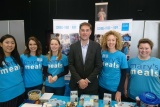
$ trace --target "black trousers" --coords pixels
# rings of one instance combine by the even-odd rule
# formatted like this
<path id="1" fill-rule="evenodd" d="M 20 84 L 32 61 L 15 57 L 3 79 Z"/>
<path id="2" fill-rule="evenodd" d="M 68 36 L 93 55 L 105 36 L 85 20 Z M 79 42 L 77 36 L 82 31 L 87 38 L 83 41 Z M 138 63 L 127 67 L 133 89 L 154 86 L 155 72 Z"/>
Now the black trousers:
<path id="1" fill-rule="evenodd" d="M 18 107 L 23 103 L 24 99 L 24 93 L 19 96 L 17 96 L 17 97 L 6 102 L 0 102 L 0 107 Z"/>
<path id="2" fill-rule="evenodd" d="M 99 98 L 102 99 L 103 99 L 104 95 L 104 93 L 108 93 L 112 95 L 112 100 L 115 100 L 115 96 L 116 92 L 113 92 L 105 89 L 100 86 L 99 87 Z"/>

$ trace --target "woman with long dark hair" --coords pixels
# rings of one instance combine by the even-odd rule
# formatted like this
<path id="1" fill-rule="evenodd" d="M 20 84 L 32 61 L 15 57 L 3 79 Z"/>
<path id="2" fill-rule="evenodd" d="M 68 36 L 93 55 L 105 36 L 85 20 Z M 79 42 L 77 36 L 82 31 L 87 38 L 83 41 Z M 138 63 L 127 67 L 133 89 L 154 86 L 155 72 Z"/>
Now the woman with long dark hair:
<path id="1" fill-rule="evenodd" d="M 19 54 L 17 48 L 17 44 L 15 38 L 11 35 L 7 34 L 7 35 L 2 36 L 0 40 L 0 80 L 0 107 L 18 107 L 23 102 L 23 98 L 25 90 L 23 80 L 21 73 L 21 63 Z"/>
<path id="2" fill-rule="evenodd" d="M 47 61 L 45 57 L 45 56 L 42 55 L 42 49 L 40 41 L 35 37 L 34 36 L 30 36 L 26 44 L 26 48 L 24 52 L 25 53 L 21 55 L 21 59 L 23 66 L 23 75 L 26 92 L 25 93 L 25 97 L 27 100 L 27 96 L 28 92 L 35 89 L 42 90 L 43 84 L 43 71 L 46 70 L 47 70 Z"/>

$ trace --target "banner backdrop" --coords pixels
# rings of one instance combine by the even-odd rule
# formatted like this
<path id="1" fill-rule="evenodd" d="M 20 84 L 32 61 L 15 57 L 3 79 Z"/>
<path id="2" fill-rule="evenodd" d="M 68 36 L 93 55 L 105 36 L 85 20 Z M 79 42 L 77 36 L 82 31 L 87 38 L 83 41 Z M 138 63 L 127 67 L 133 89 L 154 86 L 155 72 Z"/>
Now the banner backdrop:
<path id="1" fill-rule="evenodd" d="M 75 33 L 79 33 L 79 25 L 84 22 L 88 22 L 88 20 L 65 20 L 61 19 L 63 20 L 59 19 L 53 19 L 53 33 L 68 34 Z"/>
<path id="2" fill-rule="evenodd" d="M 66 55 L 68 55 L 68 54 L 70 47 L 71 44 L 77 42 L 79 39 L 79 25 L 84 22 L 88 22 L 88 20 L 73 20 L 57 19 L 53 19 L 53 35 L 52 33 L 51 38 L 56 37 L 60 40 L 62 47 L 62 53 Z"/>
<path id="3" fill-rule="evenodd" d="M 112 20 L 100 21 L 96 21 L 95 24 L 95 34 L 103 34 L 110 30 L 114 30 L 122 34 L 129 33 L 133 32 L 132 31 L 132 19 L 128 19 L 124 20 Z"/>
<path id="4" fill-rule="evenodd" d="M 96 21 L 95 24 L 95 41 L 99 43 L 102 41 L 100 41 L 103 35 L 107 32 L 111 30 L 114 30 L 120 33 L 122 37 L 123 47 L 121 51 L 125 54 L 126 54 L 127 58 L 129 59 L 130 54 L 129 52 L 131 39 L 132 27 L 132 19 L 125 19 L 121 20 L 112 20 L 100 21 Z"/>

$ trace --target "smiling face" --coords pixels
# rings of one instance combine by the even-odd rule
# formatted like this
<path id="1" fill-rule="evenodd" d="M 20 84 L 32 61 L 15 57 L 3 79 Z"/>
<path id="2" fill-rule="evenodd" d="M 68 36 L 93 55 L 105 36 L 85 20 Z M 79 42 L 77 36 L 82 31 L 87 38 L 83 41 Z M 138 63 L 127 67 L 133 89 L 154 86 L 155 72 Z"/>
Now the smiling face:
<path id="1" fill-rule="evenodd" d="M 81 27 L 79 33 L 80 33 L 80 37 L 82 41 L 88 41 L 91 34 L 91 30 L 89 26 L 85 25 L 84 25 L 82 26 Z"/>
<path id="2" fill-rule="evenodd" d="M 107 38 L 107 42 L 108 50 L 111 51 L 115 51 L 116 50 L 115 45 L 116 47 L 116 37 L 113 35 L 109 35 Z"/>
<path id="3" fill-rule="evenodd" d="M 5 54 L 5 56 L 10 56 L 12 51 L 15 49 L 15 43 L 14 39 L 10 38 L 5 39 L 1 44 L 0 44 Z"/>
<path id="4" fill-rule="evenodd" d="M 60 45 L 58 41 L 53 39 L 54 40 L 51 40 L 50 44 L 50 48 L 52 52 L 53 53 L 57 53 L 58 55 L 58 51 L 60 47 Z"/>
<path id="5" fill-rule="evenodd" d="M 35 54 L 37 50 L 37 45 L 35 41 L 34 40 L 30 40 L 28 45 L 30 52 L 30 53 L 34 53 Z"/>
<path id="6" fill-rule="evenodd" d="M 138 49 L 138 51 L 140 59 L 145 59 L 143 60 L 150 58 L 151 50 L 152 52 L 151 46 L 147 43 L 140 43 Z"/>

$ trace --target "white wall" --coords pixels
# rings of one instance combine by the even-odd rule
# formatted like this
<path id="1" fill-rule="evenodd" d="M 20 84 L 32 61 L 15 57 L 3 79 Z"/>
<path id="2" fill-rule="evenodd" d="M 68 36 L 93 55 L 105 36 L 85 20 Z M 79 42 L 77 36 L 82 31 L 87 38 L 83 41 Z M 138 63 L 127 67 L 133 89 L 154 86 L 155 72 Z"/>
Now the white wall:
<path id="1" fill-rule="evenodd" d="M 146 21 L 145 26 L 144 34 L 144 38 L 149 38 L 150 39 L 154 42 L 154 46 L 152 50 L 152 55 L 151 53 L 152 56 L 160 58 L 160 52 L 159 54 L 160 50 L 159 48 L 160 44 L 159 46 L 160 42 L 160 36 L 159 38 L 160 34 L 160 21 Z"/>
<path id="2" fill-rule="evenodd" d="M 144 21 L 133 21 L 132 26 L 131 41 L 130 54 L 130 58 L 136 57 L 138 53 L 137 45 L 139 40 L 139 39 L 143 38 L 143 33 L 144 25 Z"/>
<path id="3" fill-rule="evenodd" d="M 137 45 L 139 40 L 142 38 L 148 38 L 152 40 L 154 44 L 154 45 L 151 56 L 157 57 L 160 58 L 160 48 L 159 50 L 160 42 L 160 20 L 158 21 L 153 21 L 145 20 L 147 21 L 141 20 L 143 21 L 133 21 L 133 25 L 131 37 L 131 41 L 130 54 L 130 58 L 136 57 L 138 53 Z"/>
<path id="4" fill-rule="evenodd" d="M 0 37 L 3 35 L 7 34 L 8 32 L 9 34 L 8 27 L 9 21 L 0 21 Z"/>

